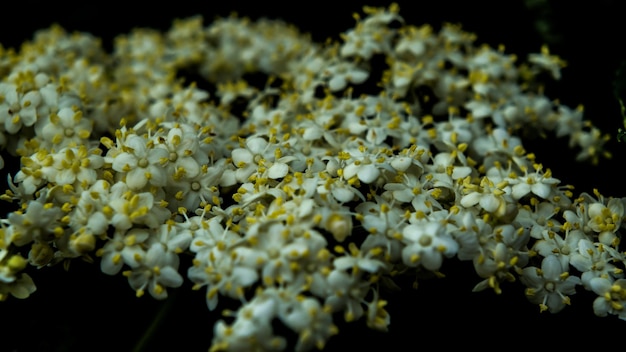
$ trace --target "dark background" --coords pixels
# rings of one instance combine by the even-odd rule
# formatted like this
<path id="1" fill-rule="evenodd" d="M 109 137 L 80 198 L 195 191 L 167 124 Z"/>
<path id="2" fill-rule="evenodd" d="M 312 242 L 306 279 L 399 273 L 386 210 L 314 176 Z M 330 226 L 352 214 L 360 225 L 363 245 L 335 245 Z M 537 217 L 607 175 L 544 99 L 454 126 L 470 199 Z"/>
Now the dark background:
<path id="1" fill-rule="evenodd" d="M 478 280 L 470 264 L 447 261 L 442 270 L 448 277 L 440 280 L 422 281 L 418 290 L 411 290 L 410 279 L 402 292 L 386 295 L 391 316 L 390 331 L 385 334 L 366 329 L 363 321 L 340 325 L 340 334 L 329 341 L 327 350 L 353 348 L 415 350 L 432 346 L 459 348 L 504 348 L 516 345 L 528 348 L 553 346 L 564 348 L 576 346 L 588 338 L 610 343 L 615 333 L 626 330 L 626 323 L 613 317 L 599 318 L 594 316 L 591 305 L 594 295 L 582 290 L 572 298 L 572 306 L 557 314 L 539 313 L 538 307 L 526 301 L 521 285 L 513 284 L 503 287 L 504 293 L 499 296 L 490 291 L 472 294 L 471 289 Z M 572 107 L 584 104 L 586 118 L 612 136 L 622 124 L 619 105 L 613 95 L 612 84 L 616 69 L 626 57 L 622 54 L 626 32 L 622 19 L 624 15 L 617 0 L 598 0 L 591 2 L 548 1 L 544 6 L 528 6 L 541 1 L 398 1 L 405 22 L 419 25 L 428 23 L 437 28 L 444 22 L 462 23 L 464 30 L 476 33 L 479 41 L 493 45 L 505 44 L 507 53 L 516 53 L 523 60 L 528 52 L 538 52 L 543 43 L 548 43 L 551 51 L 567 61 L 569 66 L 562 71 L 562 80 L 549 88 L 546 94 Z M 166 302 L 155 301 L 148 295 L 138 300 L 122 275 L 110 277 L 101 273 L 97 265 L 75 262 L 67 273 L 60 267 L 46 268 L 32 274 L 39 289 L 31 298 L 23 301 L 11 298 L 0 304 L 0 351 L 130 351 Z M 131 2 L 82 3 L 44 2 L 13 2 L 13 7 L 0 22 L 0 42 L 5 47 L 19 47 L 20 43 L 31 38 L 34 31 L 57 23 L 68 30 L 86 31 L 103 38 L 105 47 L 110 47 L 113 37 L 137 27 L 168 29 L 173 19 L 203 13 L 206 25 L 216 16 L 226 16 L 232 11 L 254 18 L 261 16 L 283 19 L 312 34 L 315 40 L 322 41 L 352 27 L 354 23 L 351 14 L 364 5 L 388 5 L 383 1 L 333 3 L 326 1 L 305 2 L 178 1 L 133 7 Z M 597 188 L 606 196 L 624 196 L 621 168 L 625 160 L 626 146 L 613 141 L 608 145 L 615 157 L 596 166 L 576 163 L 566 141 L 552 138 L 547 141 L 536 141 L 524 145 L 564 183 L 576 185 L 575 194 Z M 173 347 L 181 351 L 205 351 L 210 344 L 213 322 L 219 318 L 219 312 L 209 312 L 204 303 L 204 290 L 193 292 L 186 285 L 177 291 L 177 299 L 171 303 L 169 314 L 147 347 L 147 351 L 158 351 Z"/>

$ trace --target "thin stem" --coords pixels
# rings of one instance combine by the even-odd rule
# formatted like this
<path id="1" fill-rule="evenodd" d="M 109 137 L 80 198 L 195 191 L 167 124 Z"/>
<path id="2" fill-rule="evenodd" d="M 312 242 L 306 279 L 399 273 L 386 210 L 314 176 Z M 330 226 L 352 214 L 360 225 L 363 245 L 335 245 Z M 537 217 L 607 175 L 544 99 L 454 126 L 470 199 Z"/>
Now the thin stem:
<path id="1" fill-rule="evenodd" d="M 134 347 L 133 352 L 142 352 L 147 351 L 148 344 L 157 331 L 167 315 L 171 310 L 173 306 L 177 296 L 179 290 L 177 288 L 168 298 L 156 315 L 149 326 L 145 331 L 138 342 Z"/>

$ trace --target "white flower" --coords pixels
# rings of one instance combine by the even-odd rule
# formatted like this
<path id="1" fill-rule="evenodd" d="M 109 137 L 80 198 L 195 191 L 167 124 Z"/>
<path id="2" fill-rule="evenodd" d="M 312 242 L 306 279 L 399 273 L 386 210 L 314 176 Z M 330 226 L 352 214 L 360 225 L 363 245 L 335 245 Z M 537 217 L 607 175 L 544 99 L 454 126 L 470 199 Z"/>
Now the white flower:
<path id="1" fill-rule="evenodd" d="M 282 157 L 282 152 L 279 146 L 273 143 L 268 142 L 265 138 L 259 137 L 252 137 L 245 140 L 244 147 L 234 149 L 231 154 L 233 164 L 237 167 L 235 174 L 237 181 L 241 183 L 246 182 L 251 175 L 256 172 L 267 173 L 267 177 L 274 179 L 285 177 L 289 171 L 289 167 L 287 163 L 295 159 L 290 156 Z"/>
<path id="2" fill-rule="evenodd" d="M 188 269 L 187 277 L 195 283 L 194 289 L 199 289 L 203 286 L 207 286 L 206 303 L 209 310 L 215 310 L 218 303 L 218 298 L 220 294 L 233 298 L 243 300 L 245 289 L 255 283 L 258 279 L 258 273 L 255 268 L 249 267 L 236 262 L 236 255 L 227 249 L 221 250 L 219 245 L 208 250 L 197 253 L 193 262 L 193 266 Z"/>
<path id="3" fill-rule="evenodd" d="M 156 186 L 165 186 L 167 182 L 167 175 L 163 164 L 163 160 L 169 160 L 169 154 L 166 149 L 155 147 L 153 142 L 148 140 L 141 136 L 133 134 L 129 134 L 122 148 L 122 152 L 112 157 L 107 158 L 111 163 L 113 170 L 125 174 L 125 182 L 132 190 L 139 190 L 148 184 Z"/>
<path id="4" fill-rule="evenodd" d="M 273 351 L 283 351 L 286 346 L 286 341 L 284 337 L 273 336 L 272 325 L 272 321 L 276 316 L 278 312 L 281 300 L 277 297 L 275 292 L 270 289 L 263 292 L 255 296 L 253 300 L 243 305 L 236 313 L 234 322 L 227 325 L 224 320 L 220 320 L 215 324 L 214 335 L 212 341 L 212 350 L 224 349 L 230 351 L 240 351 L 244 352 L 252 350 Z"/>
<path id="5" fill-rule="evenodd" d="M 539 304 L 541 311 L 549 310 L 552 313 L 556 313 L 562 310 L 565 306 L 570 304 L 570 300 L 569 296 L 575 294 L 575 286 L 582 284 L 581 278 L 574 276 L 570 276 L 557 257 L 552 254 L 542 259 L 541 269 L 534 267 L 527 267 L 523 269 L 520 279 L 523 284 L 527 286 L 526 293 L 527 298 L 533 303 Z"/>
<path id="6" fill-rule="evenodd" d="M 292 299 L 281 304 L 278 316 L 283 323 L 298 334 L 298 339 L 294 351 L 299 352 L 311 350 L 314 347 L 322 349 L 329 338 L 338 332 L 337 328 L 333 323 L 332 315 L 329 310 L 322 306 L 317 299 L 308 297 L 301 299 Z"/>
<path id="7" fill-rule="evenodd" d="M 559 80 L 561 77 L 560 69 L 566 66 L 566 62 L 557 56 L 555 55 L 551 55 L 549 49 L 547 45 L 543 45 L 541 48 L 541 53 L 537 54 L 529 54 L 528 60 L 539 68 L 547 71 L 551 74 L 554 79 Z"/>
<path id="8" fill-rule="evenodd" d="M 165 149 L 168 153 L 167 159 L 162 162 L 166 164 L 168 175 L 176 181 L 183 179 L 192 179 L 199 175 L 201 171 L 201 166 L 209 162 L 208 156 L 202 154 L 197 136 L 192 127 L 186 124 L 179 124 L 169 127 L 166 137 L 159 138 L 160 143 L 155 147 Z"/>
<path id="9" fill-rule="evenodd" d="M 148 229 L 132 229 L 128 230 L 116 230 L 113 234 L 112 238 L 109 238 L 103 246 L 96 251 L 96 256 L 101 257 L 100 266 L 102 272 L 108 275 L 114 275 L 118 273 L 125 264 L 134 267 L 139 267 L 139 261 L 144 256 L 143 244 L 150 236 Z"/>
<path id="10" fill-rule="evenodd" d="M 526 266 L 528 262 L 528 251 L 526 246 L 530 237 L 527 231 L 521 228 L 516 228 L 510 224 L 495 226 L 489 237 L 480 238 L 481 248 L 481 253 L 473 258 L 474 269 L 479 276 L 484 279 L 475 286 L 473 291 L 481 291 L 487 288 L 491 288 L 498 294 L 502 292 L 500 285 L 501 281 L 506 281 L 510 282 L 515 281 L 515 277 L 511 271 L 518 272 L 522 268 Z"/>
<path id="11" fill-rule="evenodd" d="M 353 178 L 352 181 L 348 181 L 341 177 L 330 177 L 327 172 L 324 171 L 319 173 L 317 191 L 319 195 L 325 198 L 330 194 L 336 202 L 342 203 L 346 203 L 358 198 L 364 201 L 365 197 L 357 188 L 353 186 L 355 181 L 359 178 Z M 328 165 L 332 165 L 332 161 L 329 161 Z"/>
<path id="12" fill-rule="evenodd" d="M 26 195 L 33 195 L 38 188 L 46 182 L 55 180 L 57 171 L 53 164 L 54 162 L 51 153 L 44 149 L 42 149 L 30 156 L 21 158 L 21 168 L 14 176 L 13 181 L 18 184 L 20 192 Z"/>
<path id="13" fill-rule="evenodd" d="M 225 165 L 225 159 L 221 159 L 220 162 L 213 165 L 203 165 L 199 174 L 192 178 L 185 178 L 180 181 L 172 181 L 164 188 L 168 196 L 169 203 L 168 208 L 175 212 L 181 206 L 191 211 L 209 204 L 217 205 L 221 204 L 219 191 L 220 179 L 224 173 Z"/>
<path id="14" fill-rule="evenodd" d="M 167 287 L 176 288 L 181 286 L 183 282 L 183 278 L 178 271 L 178 261 L 173 261 L 169 258 L 179 258 L 176 256 L 168 256 L 165 247 L 161 243 L 157 242 L 151 245 L 139 261 L 133 266 L 131 270 L 125 271 L 124 275 L 128 277 L 129 285 L 135 290 L 138 297 L 142 296 L 146 289 L 155 298 L 161 300 L 167 298 Z"/>
<path id="15" fill-rule="evenodd" d="M 487 166 L 491 166 L 495 161 L 499 161 L 503 165 L 507 165 L 508 161 L 511 160 L 519 167 L 530 166 L 528 161 L 523 158 L 525 152 L 520 138 L 512 136 L 503 128 L 494 128 L 489 135 L 477 137 L 471 145 L 478 154 L 480 156 L 486 159 L 484 163 Z"/>
<path id="16" fill-rule="evenodd" d="M 220 248 L 224 250 L 232 246 L 241 241 L 242 237 L 236 232 L 222 225 L 222 216 L 216 216 L 206 219 L 204 214 L 199 215 L 186 218 L 184 222 L 177 222 L 176 225 L 181 233 L 187 232 L 193 236 L 189 248 L 193 252 L 198 254 L 203 258 L 208 255 L 214 247 Z"/>
<path id="17" fill-rule="evenodd" d="M 109 201 L 109 195 L 110 185 L 107 181 L 101 180 L 97 180 L 90 188 L 80 193 L 80 197 L 71 215 L 69 226 L 76 231 L 82 228 L 86 228 L 95 235 L 100 235 L 105 233 L 108 228 L 110 220 L 109 215 L 105 214 L 105 206 L 107 206 Z"/>
<path id="18" fill-rule="evenodd" d="M 67 147 L 60 150 L 52 156 L 54 162 L 53 167 L 58 170 L 55 175 L 55 177 L 52 181 L 59 185 L 77 185 L 84 189 L 88 188 L 98 180 L 98 170 L 104 165 L 104 158 L 98 154 L 99 149 L 89 150 L 86 146 L 82 145 L 77 147 Z"/>
<path id="19" fill-rule="evenodd" d="M 344 317 L 347 323 L 360 319 L 363 315 L 364 311 L 363 303 L 371 285 L 368 281 L 362 280 L 358 274 L 350 274 L 341 269 L 337 269 L 330 272 L 326 278 L 328 286 L 327 285 L 328 294 L 325 300 L 325 304 L 331 307 L 334 312 L 344 312 Z"/>
<path id="20" fill-rule="evenodd" d="M 277 222 L 267 224 L 260 222 L 254 224 L 248 229 L 246 239 L 251 245 L 248 247 L 241 246 L 232 250 L 236 255 L 236 262 L 252 268 L 256 268 L 260 269 L 262 282 L 266 285 L 270 285 L 276 282 L 281 283 L 291 283 L 296 279 L 298 270 L 294 270 L 302 265 L 298 263 L 304 263 L 305 258 L 313 254 L 317 254 L 313 241 L 309 241 L 304 238 L 300 237 L 295 238 L 289 227 L 281 223 Z"/>
<path id="21" fill-rule="evenodd" d="M 614 281 L 608 278 L 601 277 L 597 277 L 590 280 L 590 289 L 599 296 L 593 301 L 593 308 L 594 312 L 597 316 L 604 317 L 610 314 L 613 315 L 617 315 L 619 319 L 626 320 L 626 279 L 619 279 Z"/>
<path id="22" fill-rule="evenodd" d="M 82 111 L 68 107 L 60 109 L 57 113 L 52 113 L 44 119 L 42 119 L 42 123 L 38 123 L 36 127 L 40 130 L 39 135 L 43 141 L 47 142 L 51 148 L 60 149 L 63 147 L 77 147 L 87 143 L 92 132 L 93 128 L 93 120 L 85 117 Z"/>
<path id="23" fill-rule="evenodd" d="M 36 287 L 31 277 L 27 273 L 22 273 L 19 278 L 9 283 L 0 282 L 0 301 L 3 301 L 7 299 L 9 295 L 19 299 L 23 299 L 27 298 L 36 291 Z"/>
<path id="24" fill-rule="evenodd" d="M 549 255 L 555 255 L 561 261 L 561 265 L 565 267 L 570 265 L 570 256 L 578 251 L 580 241 L 587 238 L 581 230 L 568 230 L 563 238 L 559 233 L 548 231 L 543 238 L 535 242 L 532 248 L 534 250 L 539 254 L 545 257 Z"/>
<path id="25" fill-rule="evenodd" d="M 593 278 L 599 277 L 612 278 L 622 278 L 624 274 L 622 270 L 612 263 L 612 257 L 610 252 L 605 249 L 603 244 L 593 242 L 588 239 L 581 239 L 578 243 L 578 252 L 570 254 L 570 262 L 572 266 L 582 273 L 581 277 L 582 282 L 586 289 L 589 289 Z"/>
<path id="26" fill-rule="evenodd" d="M 352 270 L 352 275 L 360 275 L 362 271 L 372 274 L 375 274 L 385 270 L 387 268 L 387 264 L 380 259 L 375 258 L 381 251 L 373 250 L 362 251 L 354 243 L 350 243 L 348 247 L 350 252 L 338 257 L 333 260 L 334 267 L 338 270 Z M 342 247 L 336 247 L 335 250 L 341 248 L 341 252 L 345 252 Z"/>
<path id="27" fill-rule="evenodd" d="M 469 175 L 463 181 L 463 187 L 462 191 L 465 195 L 460 199 L 460 203 L 463 207 L 470 208 L 478 205 L 487 212 L 499 214 L 504 214 L 506 211 L 507 200 L 505 197 L 506 193 L 502 189 L 504 185 L 496 185 L 486 176 L 480 179 L 479 185 L 471 183 Z"/>
<path id="28" fill-rule="evenodd" d="M 420 265 L 429 270 L 434 271 L 438 271 L 442 264 L 444 257 L 450 258 L 454 256 L 458 249 L 458 244 L 445 230 L 445 228 L 436 222 L 429 222 L 425 220 L 421 222 L 407 225 L 402 231 L 403 241 L 406 246 L 402 251 L 402 259 L 404 264 L 411 267 L 415 267 Z"/>
<path id="29" fill-rule="evenodd" d="M 600 242 L 608 246 L 618 247 L 620 241 L 617 232 L 621 226 L 624 215 L 624 204 L 621 199 L 615 198 L 611 198 L 606 205 L 599 203 L 593 203 L 588 206 L 588 212 L 589 220 L 588 225 L 590 229 L 598 234 L 598 238 Z"/>
<path id="30" fill-rule="evenodd" d="M 514 178 L 509 181 L 512 185 L 511 194 L 515 199 L 520 199 L 531 193 L 543 199 L 549 199 L 551 195 L 553 195 L 555 189 L 555 185 L 559 184 L 560 180 L 552 177 L 552 171 L 549 169 L 542 173 L 542 166 L 537 164 L 533 165 L 535 169 L 535 173 L 527 173 L 523 176 Z"/>
<path id="31" fill-rule="evenodd" d="M 328 86 L 331 91 L 338 91 L 344 89 L 349 83 L 356 84 L 362 84 L 368 77 L 370 72 L 358 67 L 353 62 L 341 61 L 334 64 L 332 64 L 324 70 L 323 77 L 328 78 Z"/>
<path id="32" fill-rule="evenodd" d="M 158 227 L 164 219 L 159 217 L 159 215 L 152 210 L 158 207 L 154 202 L 154 195 L 149 192 L 144 192 L 136 193 L 127 189 L 127 186 L 123 183 L 117 183 L 112 187 L 108 212 L 112 212 L 111 225 L 120 230 L 126 230 L 131 228 L 135 224 L 140 225 L 144 224 L 153 228 Z"/>
<path id="33" fill-rule="evenodd" d="M 20 246 L 26 245 L 33 241 L 41 241 L 45 242 L 54 238 L 56 234 L 62 232 L 60 220 L 62 216 L 62 212 L 61 208 L 53 206 L 53 203 L 44 203 L 42 198 L 28 202 L 25 212 L 17 211 L 9 213 L 7 219 L 12 229 L 11 243 Z"/>
<path id="34" fill-rule="evenodd" d="M 394 20 L 402 21 L 402 19 L 397 13 L 399 7 L 392 5 L 389 10 L 380 8 L 380 9 L 368 7 L 364 8 L 368 13 L 368 17 L 362 21 L 360 19 L 355 28 L 348 31 L 342 34 L 343 43 L 340 49 L 340 55 L 343 57 L 357 56 L 369 60 L 375 53 L 386 53 L 391 51 L 391 39 L 395 31 L 388 28 L 387 24 Z"/>
<path id="35" fill-rule="evenodd" d="M 41 104 L 42 100 L 41 94 L 37 91 L 33 90 L 23 93 L 18 91 L 18 87 L 12 84 L 4 83 L 0 83 L 0 123 L 8 133 L 15 134 L 24 126 L 28 127 L 34 125 L 38 117 L 37 107 Z"/>
<path id="36" fill-rule="evenodd" d="M 516 216 L 515 220 L 523 226 L 529 229 L 531 237 L 539 240 L 547 237 L 558 231 L 562 225 L 555 217 L 559 212 L 560 209 L 553 203 L 546 201 L 538 201 L 532 206 L 528 206 L 520 207 Z"/>
<path id="37" fill-rule="evenodd" d="M 369 151 L 365 146 L 360 146 L 357 148 L 344 152 L 338 157 L 345 160 L 346 165 L 343 169 L 342 177 L 349 181 L 355 177 L 362 182 L 369 184 L 375 182 L 381 174 L 381 170 L 384 166 L 386 160 L 385 155 L 376 151 Z"/>

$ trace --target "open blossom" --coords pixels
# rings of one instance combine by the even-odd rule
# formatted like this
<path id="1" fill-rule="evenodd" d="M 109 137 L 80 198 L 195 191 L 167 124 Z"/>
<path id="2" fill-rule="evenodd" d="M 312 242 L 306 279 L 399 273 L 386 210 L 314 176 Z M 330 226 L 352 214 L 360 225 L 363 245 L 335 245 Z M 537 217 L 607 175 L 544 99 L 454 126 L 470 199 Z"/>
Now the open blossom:
<path id="1" fill-rule="evenodd" d="M 154 147 L 154 143 L 138 135 L 131 134 L 127 138 L 122 148 L 122 152 L 112 157 L 106 158 L 111 160 L 112 169 L 125 175 L 125 183 L 132 189 L 138 190 L 149 184 L 156 186 L 166 186 L 167 175 L 165 170 L 162 166 L 164 160 L 168 160 L 169 154 L 166 149 Z"/>
<path id="2" fill-rule="evenodd" d="M 541 268 L 527 267 L 523 269 L 521 280 L 527 287 L 526 294 L 530 301 L 539 305 L 541 311 L 548 310 L 552 313 L 557 313 L 570 303 L 570 295 L 575 294 L 575 286 L 581 284 L 581 279 L 575 276 L 570 276 L 556 256 L 552 255 L 548 255 L 543 259 Z"/>
<path id="3" fill-rule="evenodd" d="M 598 296 L 593 303 L 593 309 L 595 314 L 602 317 L 609 315 L 617 315 L 622 320 L 626 320 L 626 311 L 624 307 L 626 303 L 626 279 L 620 279 L 613 281 L 607 278 L 598 277 L 591 280 L 590 283 L 591 288 Z"/>
<path id="4" fill-rule="evenodd" d="M 41 94 L 35 90 L 23 92 L 15 85 L 7 83 L 0 83 L 0 123 L 6 132 L 13 134 L 17 133 L 22 127 L 29 127 L 36 123 L 38 116 L 38 107 L 42 102 Z"/>
<path id="5" fill-rule="evenodd" d="M 450 235 L 446 233 L 444 228 L 437 223 L 430 222 L 424 223 L 420 222 L 408 225 L 402 230 L 403 241 L 405 246 L 402 252 L 402 258 L 405 265 L 412 266 L 422 265 L 425 268 L 432 271 L 436 271 L 441 267 L 444 258 L 454 256 L 458 249 L 458 244 Z"/>

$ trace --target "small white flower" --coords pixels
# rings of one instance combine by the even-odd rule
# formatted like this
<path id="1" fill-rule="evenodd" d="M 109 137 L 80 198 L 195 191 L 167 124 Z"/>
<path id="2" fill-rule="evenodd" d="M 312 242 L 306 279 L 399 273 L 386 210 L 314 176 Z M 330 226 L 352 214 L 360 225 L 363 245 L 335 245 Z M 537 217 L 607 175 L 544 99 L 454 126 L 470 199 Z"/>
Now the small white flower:
<path id="1" fill-rule="evenodd" d="M 176 288 L 181 286 L 183 282 L 183 278 L 178 271 L 178 261 L 167 260 L 173 256 L 167 256 L 166 249 L 161 243 L 157 242 L 149 246 L 142 259 L 129 270 L 124 272 L 124 275 L 128 277 L 129 285 L 135 290 L 138 297 L 142 296 L 146 289 L 155 298 L 161 300 L 167 298 L 167 287 Z"/>
<path id="2" fill-rule="evenodd" d="M 541 269 L 532 266 L 524 268 L 520 278 L 521 282 L 527 286 L 526 293 L 527 298 L 533 303 L 539 304 L 541 311 L 549 310 L 552 313 L 556 313 L 562 310 L 565 306 L 570 304 L 570 300 L 569 296 L 576 293 L 575 286 L 582 284 L 581 278 L 574 276 L 570 276 L 557 257 L 553 255 L 549 255 L 542 260 Z"/>
<path id="3" fill-rule="evenodd" d="M 458 250 L 458 244 L 445 230 L 445 228 L 436 222 L 424 221 L 420 223 L 409 224 L 402 230 L 403 241 L 406 246 L 402 251 L 402 259 L 404 264 L 411 267 L 415 267 L 420 265 L 429 270 L 436 271 L 441 267 L 444 258 L 449 258 L 454 256 Z"/>
<path id="4" fill-rule="evenodd" d="M 194 289 L 199 289 L 203 286 L 207 286 L 206 303 L 209 310 L 216 310 L 219 294 L 238 299 L 244 300 L 244 291 L 258 280 L 258 273 L 256 269 L 236 262 L 236 255 L 228 249 L 221 246 L 216 246 L 206 251 L 198 252 L 195 257 L 193 264 L 188 270 L 187 276 L 195 283 Z"/>
<path id="5" fill-rule="evenodd" d="M 598 234 L 598 238 L 600 242 L 608 246 L 618 247 L 620 241 L 617 232 L 621 226 L 624 215 L 624 204 L 621 199 L 615 198 L 611 198 L 606 205 L 599 203 L 593 203 L 588 206 L 588 212 L 589 220 L 588 225 L 590 229 Z"/>
<path id="6" fill-rule="evenodd" d="M 601 277 L 597 277 L 590 280 L 590 289 L 599 296 L 593 301 L 593 308 L 594 312 L 597 316 L 604 317 L 610 314 L 613 315 L 617 315 L 619 319 L 626 320 L 626 279 L 619 279 L 614 281 L 608 278 Z"/>
<path id="7" fill-rule="evenodd" d="M 588 239 L 581 239 L 578 243 L 578 251 L 570 255 L 570 262 L 572 266 L 582 273 L 581 278 L 582 282 L 586 289 L 589 289 L 593 278 L 599 277 L 614 278 L 622 278 L 624 274 L 622 270 L 613 264 L 611 253 L 605 249 L 603 244 L 593 242 Z"/>
<path id="8" fill-rule="evenodd" d="M 511 194 L 515 199 L 520 199 L 531 193 L 543 199 L 549 199 L 554 192 L 555 185 L 559 184 L 560 180 L 552 177 L 552 171 L 549 169 L 542 173 L 542 165 L 534 165 L 535 171 L 534 173 L 527 173 L 525 175 L 512 179 L 509 181 L 512 185 Z"/>
<path id="9" fill-rule="evenodd" d="M 542 45 L 540 54 L 530 54 L 528 58 L 529 62 L 533 63 L 540 69 L 548 71 L 554 79 L 559 80 L 561 77 L 560 69 L 566 66 L 566 62 L 557 56 L 555 55 L 551 55 L 549 49 L 547 45 Z"/>
<path id="10" fill-rule="evenodd" d="M 40 124 L 36 124 L 39 130 L 39 135 L 51 148 L 60 149 L 64 147 L 77 147 L 83 145 L 88 141 L 93 129 L 93 121 L 83 115 L 83 111 L 67 107 L 60 110 L 56 113 L 52 113 Z"/>
<path id="11" fill-rule="evenodd" d="M 339 91 L 345 88 L 349 83 L 356 84 L 361 84 L 368 78 L 369 72 L 356 66 L 356 64 L 345 61 L 340 61 L 326 68 L 323 73 L 323 77 L 328 78 L 328 86 L 331 91 Z"/>
<path id="12" fill-rule="evenodd" d="M 41 94 L 36 90 L 32 90 L 25 93 L 18 91 L 18 87 L 12 84 L 6 83 L 0 83 L 0 122 L 9 134 L 15 134 L 24 126 L 29 127 L 36 123 L 38 116 L 37 108 L 42 102 Z"/>
<path id="13" fill-rule="evenodd" d="M 474 184 L 470 182 L 470 178 L 466 177 L 463 181 L 463 187 L 462 191 L 465 195 L 461 198 L 460 203 L 463 207 L 470 208 L 478 205 L 487 212 L 499 214 L 504 214 L 506 210 L 507 199 L 505 197 L 506 193 L 499 187 L 492 182 L 487 176 L 481 178 L 479 185 Z"/>
<path id="14" fill-rule="evenodd" d="M 96 256 L 101 257 L 100 266 L 102 272 L 108 275 L 115 275 L 123 268 L 124 264 L 133 267 L 139 267 L 139 261 L 144 256 L 143 243 L 147 241 L 150 234 L 149 229 L 132 229 L 128 230 L 116 230 L 111 238 L 109 238 L 103 246 L 96 251 Z"/>
<path id="15" fill-rule="evenodd" d="M 124 174 L 126 183 L 132 190 L 139 190 L 148 184 L 161 187 L 166 185 L 167 181 L 167 175 L 163 164 L 163 160 L 169 160 L 169 154 L 166 149 L 155 147 L 153 142 L 148 140 L 138 135 L 129 134 L 122 148 L 122 152 L 112 157 L 106 158 L 111 161 L 112 168 L 116 171 Z"/>

